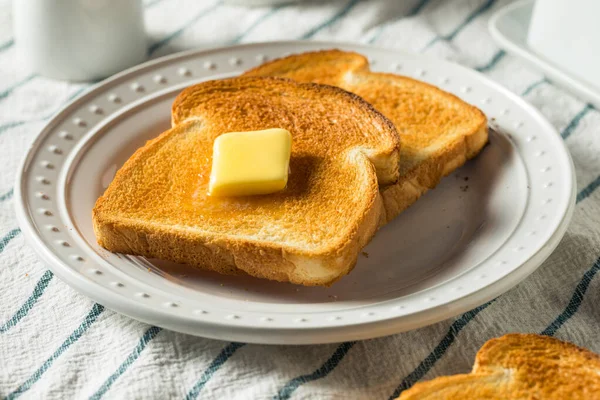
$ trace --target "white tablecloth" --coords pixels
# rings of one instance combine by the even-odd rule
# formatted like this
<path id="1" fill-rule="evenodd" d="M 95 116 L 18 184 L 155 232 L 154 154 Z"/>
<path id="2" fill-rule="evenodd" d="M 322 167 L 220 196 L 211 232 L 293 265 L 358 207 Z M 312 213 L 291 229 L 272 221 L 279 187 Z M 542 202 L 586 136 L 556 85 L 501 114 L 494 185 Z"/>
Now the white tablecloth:
<path id="1" fill-rule="evenodd" d="M 477 69 L 537 106 L 563 136 L 575 162 L 578 185 L 578 201 L 572 223 L 558 249 L 533 275 L 494 302 L 432 326 L 384 338 L 360 342 L 301 347 L 249 345 L 196 338 L 152 327 L 107 310 L 70 288 L 54 276 L 25 243 L 15 219 L 13 201 L 14 176 L 25 150 L 50 116 L 86 86 L 62 82 L 29 75 L 17 61 L 11 26 L 11 2 L 0 1 L 0 398 L 146 398 L 267 399 L 308 398 L 387 399 L 417 381 L 470 370 L 476 352 L 487 339 L 510 332 L 543 332 L 600 352 L 600 277 L 595 277 L 600 268 L 600 190 L 594 191 L 600 184 L 600 112 L 544 79 L 542 75 L 501 51 L 487 32 L 488 17 L 508 2 L 499 0 L 323 1 L 269 8 L 247 9 L 207 0 L 147 0 L 145 14 L 153 58 L 186 49 L 212 47 L 234 43 L 283 39 L 312 39 L 351 41 L 412 51 L 452 60 Z"/>

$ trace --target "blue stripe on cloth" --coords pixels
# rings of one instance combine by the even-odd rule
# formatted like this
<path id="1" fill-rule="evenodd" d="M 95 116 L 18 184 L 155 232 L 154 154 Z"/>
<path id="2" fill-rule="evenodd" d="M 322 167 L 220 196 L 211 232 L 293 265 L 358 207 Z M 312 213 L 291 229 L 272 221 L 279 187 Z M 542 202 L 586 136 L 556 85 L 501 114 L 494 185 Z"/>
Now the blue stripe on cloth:
<path id="1" fill-rule="evenodd" d="M 390 397 L 390 399 L 394 399 L 400 395 L 400 393 L 410 387 L 424 376 L 446 352 L 455 340 L 460 331 L 482 311 L 495 301 L 495 299 L 463 314 L 456 320 L 453 323 L 446 334 L 434 349 L 410 374 L 406 376 Z"/>
<path id="2" fill-rule="evenodd" d="M 480 15 L 482 14 L 492 7 L 496 0 L 487 0 L 473 13 L 468 16 L 466 20 L 453 31 L 449 34 L 445 36 L 445 40 L 453 40 L 463 29 Z"/>
<path id="3" fill-rule="evenodd" d="M 425 46 L 423 50 L 424 50 L 430 47 L 435 43 L 441 40 L 450 41 L 452 40 L 467 26 L 480 15 L 487 11 L 494 4 L 496 0 L 486 0 L 480 7 L 470 14 L 467 17 L 460 25 L 456 27 L 453 31 L 446 35 L 439 35 L 434 38 Z"/>
<path id="4" fill-rule="evenodd" d="M 398 19 L 393 22 L 395 22 L 401 19 L 406 18 L 413 17 L 420 13 L 423 8 L 431 1 L 429 0 L 420 0 L 407 14 L 402 16 Z M 368 42 L 370 44 L 372 44 L 378 40 L 381 35 L 386 29 L 391 24 L 387 24 L 379 27 L 378 29 Z"/>
<path id="5" fill-rule="evenodd" d="M 541 85 L 545 83 L 549 83 L 547 79 L 545 78 L 535 82 L 530 85 L 522 92 L 521 96 L 526 96 L 536 88 Z"/>
<path id="6" fill-rule="evenodd" d="M 2 195 L 0 195 L 0 202 L 2 202 L 8 200 L 13 196 L 14 190 L 11 188 L 9 191 Z"/>
<path id="7" fill-rule="evenodd" d="M 317 33 L 326 28 L 332 25 L 347 15 L 361 0 L 350 0 L 341 10 L 336 13 L 330 18 L 322 23 L 311 29 L 300 37 L 300 39 L 308 39 L 312 37 Z"/>
<path id="8" fill-rule="evenodd" d="M 502 59 L 503 59 L 506 54 L 504 50 L 499 50 L 486 65 L 480 66 L 481 67 L 477 67 L 474 69 L 480 72 L 487 72 L 494 68 L 498 62 Z"/>
<path id="9" fill-rule="evenodd" d="M 10 48 L 14 45 L 14 39 L 11 39 L 6 42 L 0 45 L 0 52 L 4 51 Z"/>
<path id="10" fill-rule="evenodd" d="M 593 278 L 598 272 L 600 268 L 600 258 L 598 258 L 592 267 L 584 273 L 584 275 L 577 286 L 566 308 L 541 334 L 551 336 L 576 313 L 583 300 L 585 294 Z M 579 192 L 576 199 L 576 203 L 579 203 L 593 193 L 600 185 L 600 176 L 599 176 L 587 186 Z"/>
<path id="11" fill-rule="evenodd" d="M 22 86 L 32 80 L 37 75 L 33 74 L 32 74 L 17 82 L 0 92 L 0 100 L 5 98 L 9 96 L 14 90 Z"/>
<path id="12" fill-rule="evenodd" d="M 225 347 L 215 359 L 214 359 L 194 386 L 188 393 L 184 399 L 189 400 L 196 399 L 199 394 L 206 384 L 212 377 L 222 366 L 237 350 L 245 345 L 245 343 L 240 343 L 232 342 Z"/>
<path id="13" fill-rule="evenodd" d="M 74 99 L 90 85 L 86 85 L 81 88 L 77 90 L 64 101 L 57 109 L 53 111 L 48 115 L 41 118 L 29 120 L 13 121 L 0 125 L 0 135 L 8 130 L 25 124 L 37 122 L 41 122 L 49 119 L 62 109 L 63 106 Z"/>
<path id="14" fill-rule="evenodd" d="M 137 360 L 141 353 L 146 347 L 150 341 L 151 341 L 160 333 L 162 329 L 153 325 L 145 332 L 137 345 L 122 364 L 118 368 L 100 387 L 89 399 L 92 400 L 100 400 L 111 387 L 116 380 Z"/>
<path id="15" fill-rule="evenodd" d="M 105 308 L 101 305 L 96 303 L 91 309 L 80 326 L 76 328 L 54 353 L 22 384 L 14 391 L 7 396 L 5 400 L 12 400 L 18 397 L 31 388 L 31 386 L 39 380 L 45 372 L 53 363 L 57 359 L 89 329 L 103 312 Z"/>
<path id="16" fill-rule="evenodd" d="M 339 364 L 356 342 L 345 342 L 340 345 L 328 360 L 319 368 L 310 374 L 300 376 L 291 380 L 283 387 L 279 391 L 273 398 L 275 400 L 285 400 L 289 399 L 295 390 L 300 386 L 305 383 L 320 379 L 326 377 Z"/>
<path id="17" fill-rule="evenodd" d="M 419 0 L 421 1 L 414 6 L 405 17 L 411 17 L 415 16 L 421 12 L 424 7 L 428 4 L 430 0 Z"/>
<path id="18" fill-rule="evenodd" d="M 253 22 L 245 31 L 240 34 L 229 43 L 232 44 L 240 43 L 243 39 L 245 37 L 264 21 L 268 19 L 275 14 L 280 10 L 290 5 L 288 4 L 278 6 L 274 7 L 262 15 Z"/>
<path id="19" fill-rule="evenodd" d="M 2 253 L 6 247 L 10 242 L 13 239 L 21 232 L 20 228 L 15 228 L 9 232 L 3 237 L 0 240 L 0 253 Z"/>
<path id="20" fill-rule="evenodd" d="M 579 192 L 577 196 L 576 201 L 578 203 L 590 196 L 600 185 L 600 176 L 598 176 L 598 177 Z"/>
<path id="21" fill-rule="evenodd" d="M 145 2 L 144 5 L 145 8 L 148 9 L 153 7 L 164 1 L 165 0 L 152 0 Z"/>
<path id="22" fill-rule="evenodd" d="M 593 278 L 600 270 L 600 258 L 598 258 L 591 268 L 586 271 L 577 286 L 569 302 L 564 311 L 555 318 L 555 320 L 540 334 L 551 336 L 555 334 L 569 319 L 575 315 L 582 303 L 585 295 Z"/>
<path id="23" fill-rule="evenodd" d="M 562 138 L 565 139 L 569 137 L 577 127 L 581 121 L 593 107 L 589 104 L 587 104 L 571 121 L 567 126 L 561 133 Z"/>
<path id="24" fill-rule="evenodd" d="M 24 121 L 14 121 L 6 123 L 7 124 L 0 125 L 0 135 L 4 133 L 6 131 L 12 128 L 14 128 L 25 124 L 29 122 L 37 122 L 41 120 L 34 119 L 36 120 Z"/>
<path id="25" fill-rule="evenodd" d="M 209 7 L 202 10 L 188 21 L 181 27 L 167 36 L 151 45 L 148 50 L 148 54 L 151 55 L 160 48 L 172 40 L 178 37 L 188 28 L 192 26 L 199 20 L 213 12 L 222 5 L 223 1 L 219 1 Z"/>
<path id="26" fill-rule="evenodd" d="M 37 302 L 44 293 L 48 285 L 52 279 L 54 275 L 51 271 L 47 270 L 42 276 L 34 288 L 33 292 L 25 302 L 6 323 L 0 325 L 0 333 L 4 333 L 14 326 L 23 318 L 24 318 Z"/>

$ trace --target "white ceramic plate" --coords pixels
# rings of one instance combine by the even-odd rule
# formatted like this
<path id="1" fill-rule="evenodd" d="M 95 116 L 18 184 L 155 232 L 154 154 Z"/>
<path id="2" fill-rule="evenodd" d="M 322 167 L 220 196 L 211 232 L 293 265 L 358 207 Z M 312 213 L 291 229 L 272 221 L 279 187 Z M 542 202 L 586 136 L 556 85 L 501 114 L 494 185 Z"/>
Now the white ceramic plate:
<path id="1" fill-rule="evenodd" d="M 557 245 L 565 231 L 574 205 L 575 183 L 571 159 L 559 135 L 539 112 L 515 95 L 477 73 L 454 64 L 418 55 L 340 43 L 281 42 L 238 46 L 215 50 L 177 54 L 137 67 L 102 82 L 62 110 L 38 135 L 23 163 L 16 187 L 18 217 L 26 239 L 59 277 L 78 290 L 107 307 L 137 319 L 169 329 L 212 338 L 249 342 L 291 344 L 335 342 L 376 337 L 419 327 L 462 313 L 503 293 L 533 272 Z M 169 127 L 171 102 L 182 88 L 199 81 L 229 76 L 286 53 L 337 47 L 368 54 L 375 70 L 397 72 L 431 82 L 482 108 L 497 128 L 488 145 L 478 157 L 447 178 L 402 215 L 379 231 L 352 273 L 329 288 L 309 288 L 243 277 L 229 277 L 164 262 L 109 253 L 97 246 L 91 224 L 91 209 L 118 169 L 137 148 Z"/>
<path id="2" fill-rule="evenodd" d="M 600 92 L 591 85 L 571 74 L 532 51 L 527 44 L 527 36 L 533 8 L 534 0 L 524 0 L 504 7 L 493 15 L 489 23 L 489 29 L 492 36 L 501 48 L 522 59 L 533 67 L 543 72 L 546 76 L 557 84 L 574 93 L 585 100 L 600 108 Z"/>

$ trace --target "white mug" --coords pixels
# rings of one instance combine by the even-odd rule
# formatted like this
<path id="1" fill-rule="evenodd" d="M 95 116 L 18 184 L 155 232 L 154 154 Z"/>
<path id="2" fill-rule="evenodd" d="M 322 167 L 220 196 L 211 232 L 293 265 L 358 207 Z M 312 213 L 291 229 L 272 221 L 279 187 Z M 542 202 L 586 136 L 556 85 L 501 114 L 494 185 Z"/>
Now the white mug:
<path id="1" fill-rule="evenodd" d="M 124 69 L 144 61 L 147 56 L 147 39 L 145 33 L 141 0 L 14 0 L 13 5 L 15 43 L 24 66 L 32 72 L 52 78 L 70 80 L 95 80 L 106 77 Z"/>
<path id="2" fill-rule="evenodd" d="M 574 75 L 600 90 L 600 24 L 598 20 L 600 16 L 600 0 L 537 0 L 534 6 L 528 34 L 528 45 L 537 53 Z"/>

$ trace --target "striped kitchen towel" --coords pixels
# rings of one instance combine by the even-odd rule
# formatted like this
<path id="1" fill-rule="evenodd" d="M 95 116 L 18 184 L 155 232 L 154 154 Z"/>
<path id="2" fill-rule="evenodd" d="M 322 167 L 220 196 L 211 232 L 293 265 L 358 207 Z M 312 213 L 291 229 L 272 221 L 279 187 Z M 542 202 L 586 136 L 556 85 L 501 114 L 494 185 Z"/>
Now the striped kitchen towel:
<path id="1" fill-rule="evenodd" d="M 509 2 L 500 0 L 381 0 L 365 1 L 353 0 L 305 1 L 269 8 L 244 8 L 213 0 L 148 0 L 144 3 L 152 58 L 183 50 L 246 42 L 289 39 L 342 40 L 410 51 L 449 59 L 480 71 L 536 106 L 561 133 L 574 159 L 578 184 L 577 205 L 571 225 L 556 252 L 531 276 L 507 293 L 460 316 L 418 330 L 367 341 L 311 346 L 268 346 L 223 342 L 193 337 L 149 326 L 112 312 L 82 296 L 55 277 L 24 242 L 13 211 L 13 182 L 20 160 L 38 131 L 59 108 L 79 94 L 88 85 L 61 82 L 26 74 L 15 56 L 10 1 L 0 0 L 0 398 L 63 399 L 71 398 L 302 399 L 389 399 L 420 380 L 470 370 L 476 352 L 487 339 L 511 332 L 537 332 L 558 337 L 600 353 L 600 276 L 600 198 L 600 112 L 500 50 L 488 34 L 487 21 L 494 12 Z"/>

